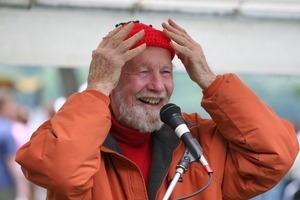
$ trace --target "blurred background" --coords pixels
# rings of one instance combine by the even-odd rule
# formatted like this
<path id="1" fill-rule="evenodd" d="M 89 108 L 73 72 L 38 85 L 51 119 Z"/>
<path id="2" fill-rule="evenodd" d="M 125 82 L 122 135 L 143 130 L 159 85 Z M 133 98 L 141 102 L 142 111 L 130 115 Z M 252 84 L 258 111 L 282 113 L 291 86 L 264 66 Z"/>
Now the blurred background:
<path id="1" fill-rule="evenodd" d="M 133 20 L 137 20 L 161 29 L 161 23 L 169 18 L 175 20 L 180 26 L 184 27 L 195 40 L 201 44 L 209 64 L 216 74 L 235 73 L 267 104 L 273 108 L 280 116 L 292 122 L 295 126 L 295 130 L 299 132 L 300 124 L 300 0 L 222 0 L 190 0 L 186 1 L 180 0 L 0 0 L 0 90 L 10 91 L 11 100 L 18 109 L 11 110 L 14 114 L 14 118 L 17 122 L 21 122 L 23 126 L 14 133 L 17 148 L 28 140 L 33 131 L 43 122 L 51 117 L 69 95 L 82 89 L 81 87 L 86 81 L 92 51 L 96 48 L 104 36 L 119 23 Z M 177 104 L 186 112 L 200 112 L 205 118 L 210 116 L 199 106 L 202 96 L 201 91 L 188 77 L 179 60 L 174 58 L 175 70 L 174 74 L 175 84 L 175 89 L 172 101 Z M 300 168 L 296 162 L 290 173 L 278 185 L 268 192 L 255 198 L 255 200 L 283 200 L 296 199 L 296 195 L 300 188 Z M 23 180 L 18 184 L 11 184 L 16 190 L 19 198 L 36 200 L 45 199 L 45 190 Z M 0 93 L 2 96 L 8 93 Z"/>

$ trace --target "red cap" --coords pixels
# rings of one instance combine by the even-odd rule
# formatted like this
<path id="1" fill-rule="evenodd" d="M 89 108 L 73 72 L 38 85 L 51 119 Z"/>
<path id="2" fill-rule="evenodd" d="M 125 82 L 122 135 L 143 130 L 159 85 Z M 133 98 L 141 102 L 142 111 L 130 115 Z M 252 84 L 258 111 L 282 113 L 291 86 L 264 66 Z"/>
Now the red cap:
<path id="1" fill-rule="evenodd" d="M 134 48 L 144 43 L 146 43 L 147 46 L 153 46 L 165 48 L 169 51 L 171 55 L 171 59 L 173 59 L 175 55 L 175 51 L 171 46 L 170 44 L 171 40 L 167 37 L 165 36 L 163 32 L 152 27 L 152 25 L 148 25 L 141 23 L 138 21 L 134 21 L 134 26 L 132 30 L 127 36 L 125 39 L 127 39 L 129 38 L 141 30 L 144 29 L 145 33 L 142 39 L 137 42 L 132 48 Z M 120 25 L 124 26 L 128 23 L 122 23 Z"/>

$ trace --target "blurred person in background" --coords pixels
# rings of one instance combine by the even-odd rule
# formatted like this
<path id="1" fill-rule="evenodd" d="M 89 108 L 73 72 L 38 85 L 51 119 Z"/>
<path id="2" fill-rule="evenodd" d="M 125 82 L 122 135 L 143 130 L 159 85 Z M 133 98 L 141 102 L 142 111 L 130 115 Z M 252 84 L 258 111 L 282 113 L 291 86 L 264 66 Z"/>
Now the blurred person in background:
<path id="1" fill-rule="evenodd" d="M 15 103 L 12 95 L 8 88 L 0 88 L 0 200 L 14 200 L 17 195 L 16 186 L 18 170 L 16 166 L 15 159 L 15 153 L 17 148 L 15 139 L 14 138 L 12 130 L 12 120 L 15 107 Z"/>
<path id="2" fill-rule="evenodd" d="M 26 200 L 30 199 L 31 195 L 30 186 L 31 184 L 24 176 L 21 171 L 20 165 L 15 162 L 15 154 L 17 149 L 22 145 L 29 140 L 30 134 L 27 129 L 26 123 L 28 118 L 28 110 L 23 106 L 18 104 L 15 99 L 13 92 L 13 84 L 6 84 L 2 85 L 3 81 L 0 81 L 0 200 Z"/>
<path id="3" fill-rule="evenodd" d="M 299 149 L 295 132 L 291 123 L 278 117 L 272 109 L 266 105 L 234 74 L 215 75 L 208 65 L 200 45 L 191 38 L 186 31 L 170 19 L 167 23 L 162 23 L 163 31 L 159 31 L 151 26 L 138 22 L 122 23 L 106 35 L 92 55 L 86 90 L 71 95 L 53 117 L 44 123 L 35 131 L 30 140 L 18 150 L 16 159 L 21 165 L 25 175 L 30 181 L 47 189 L 47 200 L 83 199 L 88 200 L 116 200 L 123 199 L 134 200 L 139 199 L 162 200 L 175 173 L 176 167 L 186 150 L 186 146 L 176 135 L 173 129 L 160 120 L 160 111 L 170 100 L 174 88 L 172 59 L 176 55 L 182 62 L 189 76 L 199 87 L 199 91 L 204 93 L 201 104 L 213 119 L 204 119 L 196 113 L 191 114 L 181 113 L 186 123 L 193 126 L 190 131 L 195 141 L 199 142 L 203 149 L 204 154 L 213 169 L 213 179 L 210 167 L 204 168 L 197 163 L 191 163 L 188 170 L 176 186 L 169 199 L 175 199 L 192 193 L 202 188 L 203 190 L 199 195 L 189 198 L 196 200 L 246 200 L 265 191 L 277 184 L 291 167 Z M 212 180 L 208 188 L 202 187 Z"/>
<path id="4" fill-rule="evenodd" d="M 31 134 L 31 132 L 30 132 L 27 124 L 29 119 L 29 115 L 30 111 L 28 107 L 19 103 L 16 106 L 13 119 L 12 126 L 12 133 L 14 137 L 17 148 L 19 148 L 28 141 L 29 141 Z M 21 167 L 15 162 L 16 166 L 17 164 L 18 171 L 15 172 L 19 174 L 16 177 L 16 181 L 17 193 L 18 191 L 16 200 L 21 200 L 32 199 L 33 194 L 33 185 L 26 179 L 21 170 Z"/>

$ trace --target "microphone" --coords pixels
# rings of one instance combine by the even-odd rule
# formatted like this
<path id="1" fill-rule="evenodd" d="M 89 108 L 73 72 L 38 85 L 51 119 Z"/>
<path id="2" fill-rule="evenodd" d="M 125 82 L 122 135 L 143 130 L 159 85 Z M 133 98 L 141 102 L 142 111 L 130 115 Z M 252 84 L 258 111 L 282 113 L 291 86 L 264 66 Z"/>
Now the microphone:
<path id="1" fill-rule="evenodd" d="M 198 142 L 192 135 L 184 120 L 181 115 L 181 108 L 176 105 L 172 103 L 168 103 L 162 107 L 160 111 L 160 115 L 161 121 L 168 125 L 174 130 L 176 134 L 184 143 L 189 151 L 195 159 L 200 161 L 200 162 L 208 173 L 212 173 L 213 172 L 205 158 L 203 154 L 203 152 L 202 148 Z"/>

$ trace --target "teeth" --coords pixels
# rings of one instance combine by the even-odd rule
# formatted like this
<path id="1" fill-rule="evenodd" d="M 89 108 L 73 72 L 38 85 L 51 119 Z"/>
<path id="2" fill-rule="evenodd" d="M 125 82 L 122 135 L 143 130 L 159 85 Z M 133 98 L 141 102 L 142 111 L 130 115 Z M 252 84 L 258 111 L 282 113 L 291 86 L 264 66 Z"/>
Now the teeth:
<path id="1" fill-rule="evenodd" d="M 140 98 L 141 101 L 151 104 L 158 104 L 159 103 L 159 99 L 144 98 L 143 98 Z"/>

